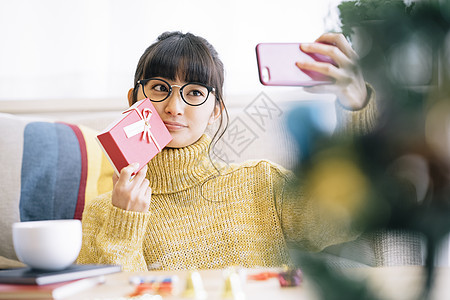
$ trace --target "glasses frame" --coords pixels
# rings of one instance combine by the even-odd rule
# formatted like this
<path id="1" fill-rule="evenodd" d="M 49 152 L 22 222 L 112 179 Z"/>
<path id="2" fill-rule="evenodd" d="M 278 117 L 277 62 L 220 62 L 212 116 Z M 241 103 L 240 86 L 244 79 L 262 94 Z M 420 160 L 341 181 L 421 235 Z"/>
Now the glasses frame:
<path id="1" fill-rule="evenodd" d="M 173 89 L 173 87 L 177 87 L 179 88 L 179 92 L 182 99 L 187 105 L 194 106 L 199 106 L 203 104 L 208 100 L 210 93 L 214 93 L 215 92 L 215 88 L 209 86 L 202 83 L 196 82 L 189 82 L 181 86 L 179 85 L 172 85 L 164 79 L 152 77 L 153 78 L 143 79 L 137 81 L 137 85 L 141 85 L 142 87 L 143 93 L 145 97 L 150 99 L 153 102 L 161 102 L 165 100 L 171 96 Z M 158 80 L 163 82 L 166 83 L 169 88 L 169 91 L 166 97 L 161 100 L 153 100 L 148 97 L 145 93 L 145 85 L 151 80 Z M 183 95 L 183 89 L 187 86 L 192 84 L 204 86 L 208 91 L 208 93 L 204 101 L 198 104 L 192 104 L 186 101 Z"/>

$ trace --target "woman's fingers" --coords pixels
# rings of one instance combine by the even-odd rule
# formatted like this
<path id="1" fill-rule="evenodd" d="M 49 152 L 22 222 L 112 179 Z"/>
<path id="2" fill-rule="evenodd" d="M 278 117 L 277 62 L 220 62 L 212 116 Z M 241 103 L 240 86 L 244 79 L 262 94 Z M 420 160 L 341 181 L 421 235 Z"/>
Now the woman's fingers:
<path id="1" fill-rule="evenodd" d="M 140 185 L 141 187 L 142 182 L 145 178 L 146 174 L 148 168 L 146 164 L 142 169 L 137 172 L 135 176 L 131 179 L 131 185 L 139 187 Z"/>
<path id="2" fill-rule="evenodd" d="M 139 190 L 139 198 L 143 200 L 139 202 L 139 211 L 144 211 L 144 212 L 148 211 L 151 199 L 151 189 L 149 186 L 149 182 L 146 178 L 142 183 L 142 185 L 140 189 Z"/>
<path id="3" fill-rule="evenodd" d="M 139 164 L 137 163 L 133 163 L 121 169 L 118 183 L 121 184 L 126 185 L 124 184 L 129 184 L 131 178 L 133 173 L 139 168 Z"/>
<path id="4" fill-rule="evenodd" d="M 132 177 L 132 174 L 136 172 L 139 164 L 131 164 L 121 170 L 119 177 L 113 189 L 112 200 L 113 205 L 122 209 L 126 210 L 143 212 L 147 212 L 149 208 L 151 199 L 151 188 L 149 187 L 150 181 L 145 178 L 148 167 L 146 165 Z"/>
<path id="5" fill-rule="evenodd" d="M 115 186 L 119 179 L 119 176 L 115 173 L 117 172 L 114 172 L 112 178 L 113 182 L 113 186 Z"/>
<path id="6" fill-rule="evenodd" d="M 327 44 L 335 46 L 343 52 L 348 58 L 352 60 L 356 60 L 358 59 L 358 55 L 357 54 L 351 46 L 343 34 L 339 33 L 325 33 L 316 40 L 316 42 L 321 43 Z"/>
<path id="7" fill-rule="evenodd" d="M 331 45 L 319 43 L 313 43 L 311 44 L 301 44 L 301 50 L 307 53 L 317 53 L 331 58 L 338 67 L 344 67 L 350 65 L 353 61 L 341 51 L 338 47 Z"/>
<path id="8" fill-rule="evenodd" d="M 296 62 L 296 66 L 302 70 L 306 70 L 318 72 L 322 74 L 333 78 L 337 81 L 342 75 L 343 77 L 343 72 L 338 68 L 333 65 L 328 63 L 314 62 Z"/>

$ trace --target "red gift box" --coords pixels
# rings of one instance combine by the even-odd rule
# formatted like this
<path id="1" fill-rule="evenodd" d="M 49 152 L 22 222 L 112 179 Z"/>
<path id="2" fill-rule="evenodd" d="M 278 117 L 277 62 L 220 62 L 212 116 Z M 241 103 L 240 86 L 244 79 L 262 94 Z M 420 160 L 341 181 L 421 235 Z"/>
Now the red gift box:
<path id="1" fill-rule="evenodd" d="M 149 99 L 145 99 L 137 102 L 124 112 L 126 115 L 110 124 L 104 131 L 96 136 L 103 150 L 118 174 L 122 168 L 127 166 L 132 163 L 139 162 L 139 170 L 143 167 L 172 140 L 172 137 Z"/>

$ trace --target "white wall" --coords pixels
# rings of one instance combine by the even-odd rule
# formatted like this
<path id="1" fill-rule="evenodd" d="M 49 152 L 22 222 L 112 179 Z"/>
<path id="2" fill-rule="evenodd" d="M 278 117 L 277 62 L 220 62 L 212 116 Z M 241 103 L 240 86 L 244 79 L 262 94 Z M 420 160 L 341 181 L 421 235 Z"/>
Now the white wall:
<path id="1" fill-rule="evenodd" d="M 0 0 L 0 100 L 25 100 L 42 99 L 51 100 L 124 98 L 132 83 L 134 69 L 141 54 L 162 32 L 172 30 L 189 31 L 207 38 L 217 49 L 226 67 L 226 94 L 255 95 L 264 90 L 258 80 L 254 48 L 258 42 L 273 42 L 312 41 L 325 31 L 337 27 L 337 15 L 329 12 L 341 1 L 333 0 L 281 0 L 273 1 L 251 0 L 212 1 L 208 0 L 170 0 L 160 1 L 146 0 Z"/>

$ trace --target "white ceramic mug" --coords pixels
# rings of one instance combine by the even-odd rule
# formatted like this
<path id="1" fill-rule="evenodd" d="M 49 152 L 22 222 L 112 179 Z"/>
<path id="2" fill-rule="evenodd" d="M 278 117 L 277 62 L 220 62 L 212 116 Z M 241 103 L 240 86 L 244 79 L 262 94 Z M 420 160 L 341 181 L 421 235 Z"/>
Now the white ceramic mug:
<path id="1" fill-rule="evenodd" d="M 82 229 L 80 220 L 48 220 L 44 221 L 35 221 L 14 223 L 12 227 L 14 249 L 19 260 L 26 264 L 30 267 L 35 269 L 50 270 L 61 270 L 66 268 L 72 264 L 76 259 L 81 248 L 82 238 Z"/>

